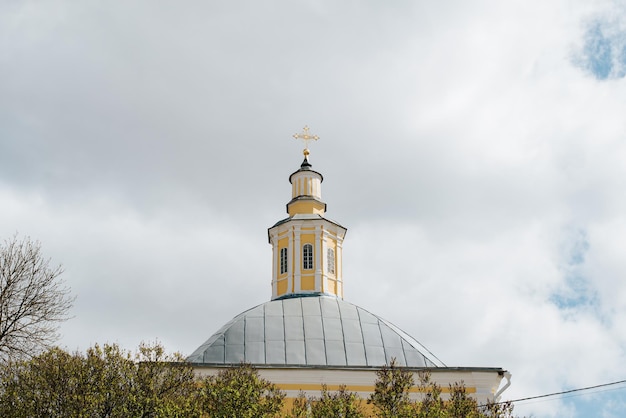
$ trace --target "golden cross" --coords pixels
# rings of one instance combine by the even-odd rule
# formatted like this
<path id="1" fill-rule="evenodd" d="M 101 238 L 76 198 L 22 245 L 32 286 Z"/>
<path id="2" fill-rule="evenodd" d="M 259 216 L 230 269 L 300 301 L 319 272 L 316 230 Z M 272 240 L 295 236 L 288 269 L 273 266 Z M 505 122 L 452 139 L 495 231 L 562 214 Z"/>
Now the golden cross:
<path id="1" fill-rule="evenodd" d="M 302 133 L 299 134 L 297 133 L 292 136 L 296 139 L 301 139 L 304 141 L 305 145 L 305 151 L 309 152 L 308 151 L 308 141 L 313 140 L 317 140 L 320 138 L 316 135 L 310 135 L 309 132 L 309 127 L 305 126 Z"/>

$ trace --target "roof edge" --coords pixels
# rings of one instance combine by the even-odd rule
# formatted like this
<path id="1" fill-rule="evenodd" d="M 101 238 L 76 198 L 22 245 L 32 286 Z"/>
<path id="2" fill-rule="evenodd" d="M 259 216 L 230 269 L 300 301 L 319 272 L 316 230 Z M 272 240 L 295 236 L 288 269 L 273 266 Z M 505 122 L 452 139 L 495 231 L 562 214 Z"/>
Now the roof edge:
<path id="1" fill-rule="evenodd" d="M 296 365 L 274 364 L 249 364 L 256 369 L 313 369 L 336 370 L 371 371 L 379 370 L 383 366 L 343 366 L 337 365 L 333 366 L 311 365 Z M 495 372 L 502 375 L 508 371 L 499 367 L 414 367 L 398 366 L 401 370 L 416 371 L 416 372 L 426 370 L 438 373 L 453 372 Z M 240 365 L 241 363 L 209 363 L 187 362 L 190 366 L 201 368 L 228 368 Z"/>

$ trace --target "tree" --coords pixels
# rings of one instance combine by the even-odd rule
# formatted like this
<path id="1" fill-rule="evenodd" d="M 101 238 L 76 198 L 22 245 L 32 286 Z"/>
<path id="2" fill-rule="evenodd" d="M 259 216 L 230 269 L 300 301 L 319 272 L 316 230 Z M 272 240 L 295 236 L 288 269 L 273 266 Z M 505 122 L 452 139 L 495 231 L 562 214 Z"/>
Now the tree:
<path id="1" fill-rule="evenodd" d="M 456 382 L 449 385 L 450 398 L 444 402 L 441 397 L 442 390 L 438 385 L 430 380 L 430 373 L 426 371 L 419 374 L 420 381 L 419 386 L 420 390 L 423 394 L 422 400 L 415 403 L 414 407 L 415 414 L 406 416 L 421 418 L 429 418 L 433 417 L 442 418 L 455 418 L 459 417 L 468 418 L 513 418 L 513 405 L 509 402 L 499 403 L 489 402 L 485 405 L 478 405 L 476 399 L 468 395 L 466 388 L 463 382 Z"/>
<path id="2" fill-rule="evenodd" d="M 180 362 L 181 355 L 166 355 L 162 347 L 156 343 L 150 346 L 143 343 L 135 357 L 115 345 L 93 346 L 85 354 L 77 353 L 71 354 L 56 347 L 29 359 L 6 362 L 0 369 L 0 416 L 21 417 L 47 417 L 52 418 L 71 417 L 142 417 L 146 418 L 161 417 L 200 417 L 199 390 L 190 365 Z"/>
<path id="3" fill-rule="evenodd" d="M 42 256 L 40 243 L 26 238 L 20 240 L 15 236 L 0 245 L 0 359 L 4 360 L 31 355 L 53 343 L 58 338 L 57 331 L 59 323 L 67 319 L 67 313 L 73 302 L 69 289 L 65 287 L 59 277 L 63 271 L 61 266 L 50 267 L 50 260 Z"/>
<path id="4" fill-rule="evenodd" d="M 290 413 L 287 418 L 310 418 L 311 413 L 310 410 L 310 404 L 304 392 L 300 391 L 297 398 L 294 399 Z"/>
<path id="5" fill-rule="evenodd" d="M 368 403 L 373 404 L 377 417 L 393 418 L 512 418 L 513 405 L 509 403 L 500 403 L 490 402 L 485 405 L 479 405 L 475 399 L 468 395 L 464 383 L 460 382 L 449 385 L 450 398 L 444 401 L 441 396 L 442 391 L 439 385 L 431 381 L 430 373 L 426 370 L 419 373 L 419 381 L 418 388 L 422 398 L 418 401 L 412 401 L 409 397 L 409 391 L 414 386 L 413 372 L 397 366 L 393 358 L 389 365 L 378 370 L 375 391 L 370 396 Z"/>
<path id="6" fill-rule="evenodd" d="M 266 418 L 283 416 L 283 402 L 285 395 L 277 386 L 259 376 L 258 370 L 247 364 L 224 369 L 215 376 L 199 379 L 195 377 L 192 366 L 178 354 L 168 355 L 160 344 L 141 344 L 135 355 L 114 345 L 93 346 L 84 354 L 78 352 L 71 354 L 59 348 L 52 348 L 38 355 L 17 360 L 9 360 L 0 364 L 0 417 L 97 418 L 139 417 L 144 418 L 170 417 L 179 418 Z M 508 403 L 489 403 L 481 407 L 468 395 L 463 382 L 450 385 L 450 399 L 444 401 L 441 397 L 442 389 L 431 380 L 428 372 L 419 373 L 419 390 L 423 397 L 416 402 L 409 399 L 409 391 L 413 385 L 413 377 L 410 371 L 398 367 L 393 363 L 379 371 L 374 393 L 369 397 L 377 416 L 391 418 L 512 418 L 512 405 Z M 320 396 L 307 399 L 302 391 L 294 401 L 289 418 L 325 418 L 330 417 L 361 418 L 366 416 L 362 408 L 362 400 L 343 385 L 333 393 L 323 384 Z"/>
<path id="7" fill-rule="evenodd" d="M 216 375 L 205 378 L 202 386 L 203 410 L 214 418 L 266 418 L 279 416 L 282 409 L 285 394 L 274 384 L 260 377 L 258 371 L 249 364 L 242 363 L 237 367 L 226 368 Z"/>
<path id="8" fill-rule="evenodd" d="M 345 385 L 341 385 L 336 392 L 329 392 L 327 386 L 323 383 L 320 397 L 313 397 L 306 399 L 304 393 L 300 392 L 299 396 L 295 399 L 291 411 L 290 418 L 326 418 L 330 417 L 353 418 L 364 418 L 366 416 L 362 408 L 361 401 L 357 394 L 348 391 Z"/>
<path id="9" fill-rule="evenodd" d="M 483 415 L 478 407 L 477 401 L 473 398 L 467 395 L 467 391 L 463 382 L 455 382 L 454 384 L 450 384 L 450 398 L 446 404 L 447 410 L 450 416 L 455 417 L 478 418 L 482 417 Z"/>
<path id="10" fill-rule="evenodd" d="M 189 418 L 200 416 L 200 392 L 192 366 L 186 362 L 183 356 L 179 353 L 167 355 L 164 348 L 158 343 L 150 344 L 142 343 L 135 357 L 134 379 L 130 392 L 133 397 L 129 407 L 131 416 L 135 416 L 147 418 L 156 417 Z"/>
<path id="11" fill-rule="evenodd" d="M 418 418 L 443 417 L 447 417 L 446 412 L 446 406 L 444 402 L 441 398 L 442 391 L 439 385 L 438 385 L 430 380 L 431 374 L 427 371 L 418 372 L 419 382 L 418 386 L 419 391 L 422 395 L 422 399 L 414 404 L 412 416 Z"/>
<path id="12" fill-rule="evenodd" d="M 499 402 L 494 401 L 490 401 L 485 405 L 478 406 L 479 410 L 483 413 L 483 416 L 489 418 L 493 417 L 498 418 L 514 418 L 513 412 L 514 406 L 511 401 Z"/>
<path id="13" fill-rule="evenodd" d="M 57 348 L 53 348 L 26 361 L 8 362 L 4 364 L 0 387 L 0 416 L 23 417 L 72 417 L 79 416 L 80 412 L 88 408 L 86 396 L 81 389 L 87 385 L 81 381 L 85 376 L 80 365 L 81 359 Z"/>
<path id="14" fill-rule="evenodd" d="M 395 358 L 392 358 L 390 364 L 384 366 L 376 372 L 377 379 L 375 383 L 375 391 L 370 396 L 367 402 L 375 407 L 377 416 L 383 418 L 392 418 L 406 416 L 412 408 L 412 403 L 409 398 L 409 391 L 414 384 L 413 373 L 397 366 Z"/>

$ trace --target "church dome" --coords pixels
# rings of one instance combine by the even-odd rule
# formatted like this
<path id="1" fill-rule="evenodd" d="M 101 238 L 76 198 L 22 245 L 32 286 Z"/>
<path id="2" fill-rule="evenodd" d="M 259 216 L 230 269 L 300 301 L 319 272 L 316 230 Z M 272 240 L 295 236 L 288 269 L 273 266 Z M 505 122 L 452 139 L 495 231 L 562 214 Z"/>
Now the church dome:
<path id="1" fill-rule="evenodd" d="M 190 355 L 187 360 L 193 363 L 219 365 L 246 362 L 255 366 L 378 367 L 388 364 L 394 357 L 398 365 L 417 368 L 438 366 L 420 351 L 421 344 L 392 324 L 362 308 L 334 296 L 309 295 L 277 299 L 259 305 L 238 315 L 226 324 Z"/>

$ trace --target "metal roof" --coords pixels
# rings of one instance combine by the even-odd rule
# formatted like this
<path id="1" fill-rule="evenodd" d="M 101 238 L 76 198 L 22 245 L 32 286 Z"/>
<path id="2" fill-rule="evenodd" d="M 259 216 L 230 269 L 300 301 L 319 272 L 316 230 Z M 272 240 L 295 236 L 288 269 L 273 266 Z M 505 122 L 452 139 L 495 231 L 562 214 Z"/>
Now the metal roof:
<path id="1" fill-rule="evenodd" d="M 420 351 L 421 344 L 389 322 L 355 305 L 331 296 L 316 295 L 274 300 L 257 306 L 233 318 L 190 355 L 187 360 L 193 363 L 216 364 L 234 364 L 245 362 L 255 365 L 377 367 L 387 364 L 395 357 L 399 366 L 418 367 L 438 367 L 435 363 Z"/>
<path id="2" fill-rule="evenodd" d="M 275 223 L 272 227 L 268 228 L 268 230 L 287 222 L 291 220 L 324 220 L 329 222 L 339 227 L 348 230 L 337 222 L 329 219 L 321 215 L 317 214 L 295 214 L 294 216 L 285 218 Z"/>

